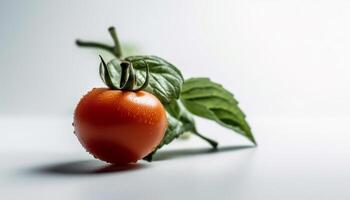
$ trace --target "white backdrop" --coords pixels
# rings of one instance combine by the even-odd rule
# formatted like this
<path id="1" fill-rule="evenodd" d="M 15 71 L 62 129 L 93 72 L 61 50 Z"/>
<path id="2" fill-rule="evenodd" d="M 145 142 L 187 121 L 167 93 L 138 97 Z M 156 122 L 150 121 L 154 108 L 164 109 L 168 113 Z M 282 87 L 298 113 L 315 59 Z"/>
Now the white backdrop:
<path id="1" fill-rule="evenodd" d="M 158 0 L 138 1 L 134 0 L 116 1 L 79 0 L 51 1 L 0 0 L 0 199 L 165 199 L 217 199 L 310 200 L 349 199 L 350 139 L 348 124 L 350 120 L 350 22 L 350 0 L 329 0 L 220 0 L 204 1 L 176 0 L 172 1 Z M 111 42 L 107 29 L 111 24 L 117 28 L 121 41 L 130 49 L 137 49 L 138 53 L 158 55 L 168 60 L 182 70 L 185 77 L 196 76 L 208 76 L 234 93 L 247 116 L 259 147 L 243 149 L 249 142 L 244 138 L 208 120 L 196 120 L 199 132 L 218 141 L 220 145 L 218 151 L 211 152 L 208 145 L 195 136 L 187 140 L 176 141 L 162 149 L 158 158 L 165 158 L 151 163 L 139 162 L 138 169 L 125 171 L 116 169 L 107 174 L 95 173 L 102 169 L 112 167 L 94 159 L 86 153 L 73 134 L 72 113 L 81 96 L 93 87 L 104 86 L 98 75 L 99 51 L 80 49 L 74 44 L 76 38 Z M 148 180 L 152 180 L 152 184 L 143 184 Z"/>
<path id="2" fill-rule="evenodd" d="M 1 0 L 0 8 L 0 114 L 9 115 L 17 114 L 60 115 L 70 115 L 79 99 L 84 93 L 93 87 L 103 85 L 98 76 L 98 56 L 96 51 L 77 48 L 74 44 L 75 38 L 90 39 L 111 42 L 107 30 L 111 24 L 117 28 L 121 41 L 138 48 L 140 53 L 157 55 L 168 60 L 180 68 L 185 76 L 209 76 L 214 80 L 221 83 L 234 93 L 248 116 L 278 116 L 315 117 L 348 115 L 350 111 L 350 81 L 349 76 L 350 56 L 350 1 L 309 1 L 305 0 L 295 1 L 260 0 L 252 1 L 241 0 L 229 1 L 128 1 L 37 1 Z"/>

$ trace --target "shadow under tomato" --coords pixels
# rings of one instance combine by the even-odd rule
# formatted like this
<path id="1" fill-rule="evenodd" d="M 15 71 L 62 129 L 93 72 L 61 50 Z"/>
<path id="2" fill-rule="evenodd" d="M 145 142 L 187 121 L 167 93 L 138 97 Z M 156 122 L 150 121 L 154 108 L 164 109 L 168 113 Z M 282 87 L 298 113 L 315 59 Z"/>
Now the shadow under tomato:
<path id="1" fill-rule="evenodd" d="M 95 160 L 86 160 L 82 161 L 74 161 L 58 163 L 36 168 L 31 171 L 42 174 L 71 175 L 87 175 L 111 173 L 119 173 L 124 172 L 141 169 L 146 167 L 146 164 L 139 163 L 135 163 L 123 165 L 116 165 L 105 163 L 101 161 Z"/>
<path id="2" fill-rule="evenodd" d="M 83 160 L 81 161 L 72 161 L 56 163 L 48 165 L 37 167 L 29 171 L 33 173 L 44 175 L 94 175 L 110 173 L 123 173 L 146 168 L 150 165 L 141 162 L 128 164 L 124 165 L 115 165 L 106 163 L 102 161 L 96 160 Z M 219 153 L 237 151 L 256 147 L 249 145 L 241 145 L 239 146 L 233 146 L 221 147 L 217 149 L 208 148 L 192 149 L 184 149 L 161 151 L 154 156 L 153 161 L 159 161 L 168 160 L 186 157 L 190 157 L 204 155 Z"/>
<path id="3" fill-rule="evenodd" d="M 153 159 L 153 161 L 159 161 L 171 159 L 186 157 L 193 156 L 205 155 L 219 153 L 227 152 L 236 151 L 253 148 L 257 147 L 256 146 L 248 145 L 241 145 L 237 146 L 232 146 L 220 147 L 216 149 L 209 148 L 193 149 L 185 149 L 173 150 L 161 151 L 156 154 Z"/>

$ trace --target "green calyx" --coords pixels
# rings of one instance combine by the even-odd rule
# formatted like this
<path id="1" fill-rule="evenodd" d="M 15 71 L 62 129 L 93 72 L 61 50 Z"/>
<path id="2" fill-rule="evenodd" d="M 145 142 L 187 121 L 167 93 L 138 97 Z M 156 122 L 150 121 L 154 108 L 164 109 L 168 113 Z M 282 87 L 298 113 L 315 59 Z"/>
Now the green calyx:
<path id="1" fill-rule="evenodd" d="M 116 86 L 113 81 L 112 78 L 113 77 L 110 73 L 106 63 L 100 54 L 101 64 L 102 66 L 104 71 L 106 72 L 105 75 L 104 79 L 106 84 L 110 89 L 119 90 L 131 91 L 135 92 L 140 91 L 144 89 L 148 86 L 149 82 L 149 68 L 148 64 L 144 61 L 146 68 L 146 75 L 145 80 L 143 84 L 137 88 L 134 87 L 136 87 L 137 79 L 135 71 L 133 66 L 131 62 L 123 60 L 122 60 L 120 65 L 121 69 L 121 74 L 119 86 Z"/>
<path id="2" fill-rule="evenodd" d="M 101 64 L 105 72 L 106 72 L 103 78 L 106 84 L 110 89 L 132 91 L 136 92 L 144 89 L 148 86 L 149 80 L 149 66 L 145 61 L 146 71 L 146 75 L 144 83 L 140 87 L 136 88 L 137 79 L 135 71 L 133 66 L 131 62 L 122 59 L 122 51 L 121 47 L 116 31 L 114 27 L 110 27 L 108 30 L 110 34 L 114 44 L 114 46 L 109 45 L 97 42 L 88 41 L 76 40 L 76 44 L 81 47 L 89 47 L 103 49 L 109 52 L 115 56 L 115 57 L 121 61 L 120 68 L 121 66 L 121 74 L 119 86 L 115 84 L 115 80 L 113 80 L 114 76 L 110 72 L 105 61 L 104 60 L 100 54 Z"/>

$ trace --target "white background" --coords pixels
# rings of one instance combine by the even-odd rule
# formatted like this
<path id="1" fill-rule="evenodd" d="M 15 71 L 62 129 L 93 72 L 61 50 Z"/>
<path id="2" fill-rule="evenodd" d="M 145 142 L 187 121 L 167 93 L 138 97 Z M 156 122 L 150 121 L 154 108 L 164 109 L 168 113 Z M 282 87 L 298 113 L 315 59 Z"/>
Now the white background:
<path id="1" fill-rule="evenodd" d="M 77 48 L 74 44 L 76 38 L 89 39 L 111 42 L 106 29 L 113 24 L 117 29 L 123 43 L 137 47 L 142 54 L 153 54 L 165 58 L 182 70 L 185 77 L 198 76 L 209 76 L 214 80 L 221 83 L 235 94 L 248 116 L 264 116 L 268 115 L 289 116 L 331 116 L 348 115 L 350 111 L 350 82 L 348 78 L 350 62 L 350 46 L 349 1 L 290 1 L 265 0 L 261 1 L 100 1 L 1 1 L 0 12 L 1 35 L 0 40 L 0 114 L 49 114 L 54 115 L 71 114 L 77 101 L 88 90 L 96 86 L 103 86 L 98 75 L 98 59 L 96 51 Z"/>
<path id="2" fill-rule="evenodd" d="M 286 1 L 281 0 L 199 1 L 178 0 L 174 1 L 87 1 L 83 0 L 67 1 L 2 1 L 0 3 L 0 136 L 0 199 L 50 199 L 165 199 L 214 199 L 349 199 L 348 184 L 350 180 L 350 155 L 348 125 L 350 118 L 350 67 L 350 2 L 337 0 L 321 1 L 302 0 Z M 77 48 L 74 43 L 76 38 L 110 42 L 107 27 L 115 25 L 124 47 L 140 54 L 153 54 L 164 58 L 181 69 L 185 77 L 206 76 L 221 84 L 234 93 L 247 116 L 259 144 L 258 148 L 234 150 L 249 143 L 243 138 L 233 134 L 228 130 L 202 119 L 197 119 L 200 131 L 218 140 L 223 148 L 217 153 L 207 153 L 208 146 L 197 138 L 176 142 L 161 152 L 159 158 L 166 157 L 150 164 L 141 161 L 142 170 L 114 170 L 110 173 L 96 175 L 95 171 L 105 167 L 103 163 L 93 160 L 80 146 L 72 133 L 71 121 L 74 108 L 81 96 L 94 87 L 103 85 L 98 75 L 99 51 Z"/>

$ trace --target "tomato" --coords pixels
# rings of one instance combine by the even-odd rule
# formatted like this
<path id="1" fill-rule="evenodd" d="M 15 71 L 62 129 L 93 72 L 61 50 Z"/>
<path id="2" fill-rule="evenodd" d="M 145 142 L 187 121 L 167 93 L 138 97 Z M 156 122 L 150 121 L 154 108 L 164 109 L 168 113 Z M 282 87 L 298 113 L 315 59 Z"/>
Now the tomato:
<path id="1" fill-rule="evenodd" d="M 110 163 L 123 164 L 134 162 L 144 157 L 153 151 L 160 142 L 164 135 L 167 126 L 166 113 L 162 104 L 154 95 L 144 91 L 132 92 L 134 91 L 113 90 L 106 88 L 96 88 L 87 93 L 80 101 L 77 106 L 74 115 L 74 123 L 75 133 L 83 147 L 94 156 L 99 159 Z"/>

